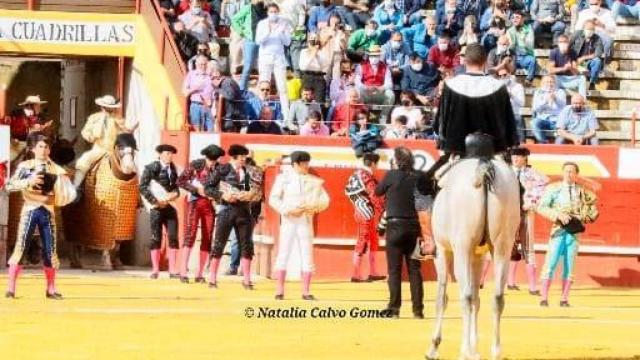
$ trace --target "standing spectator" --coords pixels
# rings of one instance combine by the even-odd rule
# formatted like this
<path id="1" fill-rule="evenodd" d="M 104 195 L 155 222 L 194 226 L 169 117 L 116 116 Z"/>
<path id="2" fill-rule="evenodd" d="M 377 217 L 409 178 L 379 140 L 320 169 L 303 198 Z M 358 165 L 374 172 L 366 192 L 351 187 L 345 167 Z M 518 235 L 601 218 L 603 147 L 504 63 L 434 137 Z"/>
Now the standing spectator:
<path id="1" fill-rule="evenodd" d="M 548 143 L 548 137 L 545 133 L 554 131 L 556 127 L 558 116 L 565 107 L 566 103 L 566 94 L 564 90 L 556 88 L 555 79 L 552 75 L 543 76 L 541 87 L 534 92 L 532 108 L 533 112 L 533 119 L 532 124 L 534 137 L 538 143 Z"/>
<path id="2" fill-rule="evenodd" d="M 437 25 L 435 17 L 431 16 L 427 16 L 423 21 L 413 25 L 409 28 L 402 29 L 403 36 L 405 40 L 405 43 L 409 44 L 412 50 L 420 55 L 422 58 L 426 58 L 431 47 L 437 44 L 437 35 L 436 31 Z"/>
<path id="3" fill-rule="evenodd" d="M 160 10 L 165 18 L 170 24 L 176 21 L 177 19 L 177 14 L 175 6 L 173 0 L 160 0 L 159 2 Z"/>
<path id="4" fill-rule="evenodd" d="M 334 14 L 338 14 L 338 9 L 335 4 L 332 3 L 332 0 L 323 0 L 320 6 L 315 7 L 310 10 L 309 15 L 309 19 L 307 24 L 307 28 L 310 33 L 318 33 L 320 30 L 328 25 L 330 17 Z"/>
<path id="5" fill-rule="evenodd" d="M 272 109 L 268 106 L 263 106 L 260 115 L 260 119 L 250 123 L 247 129 L 247 134 L 264 134 L 281 135 L 282 131 L 276 122 L 274 121 Z"/>
<path id="6" fill-rule="evenodd" d="M 330 119 L 330 125 L 332 132 L 332 136 L 346 136 L 348 132 L 350 124 L 352 123 L 355 117 L 359 112 L 367 110 L 366 106 L 361 103 L 359 92 L 355 89 L 351 89 L 348 93 L 348 98 L 347 102 L 337 106 Z"/>
<path id="7" fill-rule="evenodd" d="M 348 59 L 343 59 L 340 64 L 341 69 L 341 73 L 340 77 L 332 79 L 330 87 L 330 97 L 332 105 L 335 106 L 339 105 L 343 103 L 347 100 L 347 95 L 350 90 L 355 89 L 355 73 L 353 70 L 351 61 Z"/>
<path id="8" fill-rule="evenodd" d="M 243 38 L 239 32 L 231 30 L 230 34 L 228 47 L 229 51 L 228 59 L 229 58 L 230 71 L 232 75 L 240 73 L 239 68 L 242 68 L 243 59 L 242 59 L 244 43 Z M 221 25 L 227 26 L 232 29 L 232 19 L 241 9 L 245 4 L 245 0 L 223 0 L 221 7 Z"/>
<path id="9" fill-rule="evenodd" d="M 326 99 L 326 92 L 327 84 L 325 76 L 329 68 L 330 64 L 331 58 L 327 57 L 325 53 L 320 50 L 320 44 L 317 35 L 311 32 L 308 36 L 308 44 L 307 48 L 303 49 L 300 56 L 300 61 L 299 65 L 302 76 L 302 84 L 303 88 L 310 88 L 314 89 L 315 100 L 318 102 L 324 103 Z"/>
<path id="10" fill-rule="evenodd" d="M 536 61 L 534 53 L 534 34 L 531 26 L 525 23 L 525 13 L 518 11 L 514 13 L 512 20 L 513 26 L 506 31 L 510 37 L 510 42 L 511 50 L 515 52 L 516 56 L 515 64 L 517 69 L 525 69 L 527 72 L 525 83 L 526 86 L 531 86 L 535 75 L 536 65 Z"/>
<path id="11" fill-rule="evenodd" d="M 239 86 L 233 78 L 222 76 L 218 65 L 211 67 L 210 75 L 211 81 L 208 87 L 204 89 L 205 105 L 211 108 L 212 114 L 217 114 L 219 102 L 223 102 L 224 113 L 222 126 L 224 131 L 240 131 L 240 124 L 236 120 L 241 118 L 242 106 L 240 102 L 241 93 Z"/>
<path id="12" fill-rule="evenodd" d="M 586 29 L 585 25 L 587 21 L 592 21 L 595 28 L 595 33 L 599 36 L 602 41 L 604 49 L 604 58 L 606 63 L 612 58 L 613 42 L 616 32 L 616 24 L 610 10 L 601 8 L 602 0 L 589 0 L 590 7 L 579 12 L 575 30 L 581 30 Z"/>
<path id="13" fill-rule="evenodd" d="M 616 20 L 619 18 L 636 19 L 640 18 L 640 3 L 636 0 L 614 0 L 611 9 L 611 13 L 614 20 Z"/>
<path id="14" fill-rule="evenodd" d="M 445 31 L 440 35 L 437 46 L 434 46 L 430 49 L 428 57 L 428 62 L 434 66 L 442 74 L 452 73 L 455 68 L 460 64 L 460 58 L 459 54 L 460 50 L 452 40 L 453 35 L 447 31 Z"/>
<path id="15" fill-rule="evenodd" d="M 373 19 L 378 23 L 381 34 L 381 43 L 385 43 L 389 40 L 390 36 L 393 32 L 402 28 L 404 24 L 403 19 L 403 14 L 398 9 L 394 0 L 384 0 L 374 9 Z"/>
<path id="16" fill-rule="evenodd" d="M 310 111 L 305 123 L 300 128 L 300 136 L 306 136 L 325 137 L 329 136 L 330 132 L 329 128 L 324 124 L 322 122 L 322 117 L 320 112 L 316 111 Z"/>
<path id="17" fill-rule="evenodd" d="M 509 96 L 514 115 L 518 138 L 521 144 L 525 139 L 524 123 L 521 112 L 522 107 L 525 105 L 525 96 L 524 87 L 516 81 L 515 76 L 506 69 L 500 69 L 497 74 L 499 78 L 504 80 Z"/>
<path id="18" fill-rule="evenodd" d="M 199 42 L 197 38 L 187 31 L 184 24 L 180 21 L 176 21 L 173 26 L 174 28 L 174 38 L 179 51 L 183 61 L 187 61 L 197 55 L 197 49 Z"/>
<path id="19" fill-rule="evenodd" d="M 578 57 L 576 61 L 578 67 L 582 67 L 589 71 L 589 89 L 595 89 L 595 85 L 599 79 L 599 75 L 603 68 L 604 46 L 602 41 L 599 35 L 595 33 L 595 23 L 591 20 L 584 23 L 584 30 L 577 31 L 571 41 L 570 47 Z"/>
<path id="20" fill-rule="evenodd" d="M 436 68 L 427 62 L 423 62 L 423 60 L 416 52 L 410 56 L 410 65 L 404 69 L 401 84 L 402 91 L 408 92 L 412 92 L 420 104 L 427 105 L 431 104 L 431 99 L 434 95 L 433 93 L 439 82 L 440 76 Z"/>
<path id="21" fill-rule="evenodd" d="M 447 0 L 444 7 L 440 11 L 436 10 L 437 26 L 437 33 L 442 35 L 443 31 L 449 31 L 450 34 L 456 34 L 463 29 L 464 17 L 465 17 L 461 9 L 457 7 L 456 0 Z"/>
<path id="22" fill-rule="evenodd" d="M 329 19 L 329 25 L 320 30 L 319 39 L 321 50 L 329 61 L 329 66 L 327 70 L 328 78 L 332 80 L 341 77 L 340 65 L 347 48 L 347 38 L 341 18 L 337 13 L 333 13 Z"/>
<path id="23" fill-rule="evenodd" d="M 321 107 L 315 100 L 314 89 L 310 87 L 306 87 L 302 90 L 302 98 L 293 102 L 287 118 L 285 122 L 285 128 L 296 135 L 304 124 L 310 112 L 315 112 L 321 113 Z"/>
<path id="24" fill-rule="evenodd" d="M 207 59 L 204 55 L 200 55 L 196 61 L 196 68 L 188 73 L 183 83 L 183 93 L 190 101 L 189 114 L 190 124 L 192 129 L 200 131 L 213 131 L 213 121 L 211 112 L 205 103 L 206 95 L 204 91 L 209 85 L 211 80 L 206 71 Z"/>
<path id="25" fill-rule="evenodd" d="M 247 86 L 251 69 L 258 55 L 258 44 L 255 42 L 257 23 L 266 17 L 266 9 L 262 0 L 251 0 L 251 4 L 244 5 L 231 19 L 231 29 L 243 39 L 243 48 L 242 52 L 243 58 L 243 65 L 240 83 L 240 89 L 247 90 Z"/>
<path id="26" fill-rule="evenodd" d="M 286 0 L 281 2 L 280 1 L 281 12 L 281 16 L 287 20 L 292 25 L 293 31 L 291 38 L 291 43 L 287 49 L 287 57 L 294 74 L 298 74 L 300 69 L 299 64 L 301 52 L 305 45 L 305 40 L 307 35 L 306 20 L 306 0 Z"/>
<path id="27" fill-rule="evenodd" d="M 215 36 L 215 30 L 213 21 L 210 14 L 204 11 L 202 7 L 202 0 L 191 0 L 191 6 L 188 11 L 186 11 L 179 16 L 179 20 L 184 23 L 187 31 L 197 38 L 199 42 L 209 43 Z"/>
<path id="28" fill-rule="evenodd" d="M 536 36 L 544 32 L 551 32 L 553 35 L 553 40 L 556 44 L 558 36 L 565 32 L 566 26 L 564 22 L 565 13 L 564 8 L 564 2 L 561 0 L 533 0 L 531 8 L 531 18 L 534 20 L 533 29 Z"/>
<path id="29" fill-rule="evenodd" d="M 389 303 L 386 310 L 391 317 L 399 317 L 401 302 L 401 285 L 402 261 L 406 262 L 409 276 L 413 313 L 415 318 L 423 318 L 423 282 L 420 261 L 410 258 L 416 245 L 420 230 L 417 214 L 414 203 L 414 189 L 421 184 L 413 168 L 413 156 L 410 150 L 404 147 L 394 148 L 394 168 L 387 172 L 385 176 L 375 189 L 375 196 L 386 196 L 386 218 L 387 222 L 386 239 L 387 243 L 386 250 L 388 269 Z"/>
<path id="30" fill-rule="evenodd" d="M 196 54 L 189 59 L 187 63 L 187 69 L 190 71 L 195 69 L 196 68 L 195 64 L 198 57 L 202 55 L 206 57 L 209 63 L 210 62 L 215 62 L 211 57 L 211 52 L 208 44 L 206 43 L 198 43 L 196 49 Z"/>
<path id="31" fill-rule="evenodd" d="M 404 116 L 408 119 L 406 126 L 409 131 L 415 130 L 419 122 L 424 115 L 422 111 L 421 107 L 415 106 L 416 100 L 414 94 L 410 91 L 402 91 L 400 95 L 400 106 L 396 106 L 393 110 L 391 114 L 391 118 L 394 119 L 400 116 Z"/>
<path id="32" fill-rule="evenodd" d="M 391 110 L 389 106 L 394 104 L 395 97 L 390 69 L 388 65 L 381 61 L 381 51 L 379 46 L 372 46 L 368 52 L 368 57 L 361 65 L 356 68 L 356 75 L 355 80 L 356 88 L 360 91 L 362 100 L 366 104 L 388 105 L 383 109 L 382 116 L 386 118 Z"/>
<path id="33" fill-rule="evenodd" d="M 267 6 L 268 18 L 259 22 L 256 31 L 256 43 L 260 46 L 259 66 L 260 81 L 271 81 L 271 77 L 273 72 L 285 119 L 289 110 L 289 104 L 288 93 L 286 83 L 286 66 L 285 47 L 290 44 L 292 31 L 291 27 L 287 21 L 279 17 L 279 7 L 274 2 Z"/>
<path id="34" fill-rule="evenodd" d="M 369 20 L 364 28 L 356 30 L 352 33 L 348 41 L 347 55 L 351 61 L 357 63 L 361 62 L 367 50 L 373 46 L 380 46 L 383 42 L 381 39 L 381 32 L 377 30 L 378 26 L 377 22 L 374 20 Z"/>
<path id="35" fill-rule="evenodd" d="M 509 73 L 513 73 L 515 69 L 515 52 L 510 47 L 510 39 L 507 34 L 499 36 L 496 47 L 489 51 L 487 62 L 487 69 L 488 73 L 493 74 L 497 73 L 501 70 L 506 69 Z"/>
<path id="36" fill-rule="evenodd" d="M 587 94 L 587 83 L 585 77 L 579 73 L 577 62 L 578 57 L 574 49 L 569 47 L 569 37 L 563 34 L 558 37 L 557 42 L 558 43 L 557 47 L 552 50 L 549 57 L 548 70 L 549 74 L 555 75 L 558 86 L 563 89 L 567 89 L 577 91 L 585 98 Z"/>
<path id="37" fill-rule="evenodd" d="M 22 111 L 16 112 L 9 116 L 7 124 L 10 128 L 10 138 L 21 142 L 25 142 L 29 133 L 34 132 L 40 132 L 50 137 L 46 134 L 50 133 L 51 126 L 53 125 L 53 120 L 46 120 L 42 111 L 42 105 L 48 102 L 41 99 L 39 95 L 29 95 L 19 106 L 23 107 Z"/>
<path id="38" fill-rule="evenodd" d="M 557 131 L 556 144 L 571 143 L 578 145 L 598 145 L 599 143 L 596 134 L 598 127 L 598 121 L 593 111 L 585 106 L 585 100 L 580 94 L 574 94 L 571 99 L 571 105 L 564 108 L 559 114 L 557 124 Z"/>
<path id="39" fill-rule="evenodd" d="M 384 139 L 407 139 L 409 136 L 409 132 L 407 126 L 408 120 L 406 116 L 402 115 L 393 118 L 391 126 L 386 128 L 384 134 Z"/>

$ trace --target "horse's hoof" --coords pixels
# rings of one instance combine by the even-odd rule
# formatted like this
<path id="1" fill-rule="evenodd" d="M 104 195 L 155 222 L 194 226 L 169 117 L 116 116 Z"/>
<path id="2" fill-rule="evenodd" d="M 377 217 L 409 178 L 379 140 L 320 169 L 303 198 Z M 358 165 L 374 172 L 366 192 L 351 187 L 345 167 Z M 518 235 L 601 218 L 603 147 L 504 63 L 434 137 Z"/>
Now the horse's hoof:
<path id="1" fill-rule="evenodd" d="M 432 349 L 425 355 L 425 359 L 428 360 L 435 360 L 439 358 L 438 350 Z"/>

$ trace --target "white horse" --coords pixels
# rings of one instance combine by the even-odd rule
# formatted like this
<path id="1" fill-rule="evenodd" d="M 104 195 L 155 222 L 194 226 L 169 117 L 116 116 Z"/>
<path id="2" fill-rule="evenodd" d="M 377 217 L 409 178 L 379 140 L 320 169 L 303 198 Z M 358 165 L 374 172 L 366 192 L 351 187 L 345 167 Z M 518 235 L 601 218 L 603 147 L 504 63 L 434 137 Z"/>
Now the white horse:
<path id="1" fill-rule="evenodd" d="M 511 251 L 520 220 L 519 184 L 514 173 L 504 161 L 495 159 L 489 160 L 465 159 L 457 162 L 449 170 L 445 172 L 439 182 L 441 189 L 434 202 L 432 220 L 434 237 L 438 251 L 435 261 L 438 283 L 436 303 L 436 322 L 431 347 L 426 356 L 428 360 L 438 358 L 438 347 L 442 338 L 441 332 L 444 312 L 447 305 L 447 297 L 446 293 L 448 264 L 453 254 L 455 276 L 460 285 L 460 299 L 462 307 L 463 328 L 460 359 L 480 359 L 477 350 L 478 337 L 477 320 L 480 303 L 479 294 L 479 284 L 483 262 L 482 249 L 488 249 L 492 254 L 495 267 L 495 292 L 493 302 L 494 332 L 492 355 L 495 360 L 501 357 L 500 334 L 500 320 L 504 307 L 504 291 Z"/>

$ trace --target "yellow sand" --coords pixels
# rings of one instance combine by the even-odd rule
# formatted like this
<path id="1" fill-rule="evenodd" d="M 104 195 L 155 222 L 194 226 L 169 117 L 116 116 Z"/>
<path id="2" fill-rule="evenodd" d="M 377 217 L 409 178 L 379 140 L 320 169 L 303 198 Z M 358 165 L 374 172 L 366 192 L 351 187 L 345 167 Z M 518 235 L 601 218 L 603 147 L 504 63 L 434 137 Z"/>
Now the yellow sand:
<path id="1" fill-rule="evenodd" d="M 67 298 L 63 301 L 44 300 L 44 278 L 36 272 L 27 273 L 18 284 L 18 300 L 0 299 L 0 359 L 336 359 L 422 359 L 432 333 L 434 308 L 434 283 L 425 283 L 426 320 L 412 320 L 410 302 L 404 301 L 401 320 L 377 319 L 353 319 L 348 315 L 351 308 L 378 309 L 384 308 L 387 295 L 385 282 L 358 284 L 343 282 L 322 282 L 313 285 L 313 292 L 320 300 L 312 303 L 299 300 L 299 282 L 287 283 L 287 301 L 273 301 L 274 281 L 258 279 L 255 292 L 242 290 L 237 278 L 222 278 L 219 290 L 210 290 L 202 284 L 182 284 L 175 280 L 162 279 L 154 281 L 144 278 L 144 273 L 99 273 L 62 271 L 58 288 Z M 557 283 L 550 297 L 551 308 L 543 309 L 537 306 L 538 300 L 524 292 L 508 292 L 503 328 L 504 355 L 510 359 L 555 358 L 628 358 L 640 355 L 640 290 L 588 288 L 576 288 L 571 297 L 573 308 L 558 308 Z M 345 319 L 311 319 L 309 312 L 306 319 L 249 319 L 244 316 L 246 307 L 284 309 L 295 306 L 309 310 L 313 307 L 348 310 Z M 457 283 L 449 286 L 451 302 L 446 315 L 441 353 L 442 358 L 455 358 L 459 347 L 460 325 Z M 480 317 L 480 350 L 483 357 L 488 357 L 491 337 L 491 292 L 486 288 L 482 292 L 482 305 Z M 408 284 L 403 284 L 404 298 L 408 300 Z M 4 274 L 0 279 L 3 288 L 7 280 Z"/>

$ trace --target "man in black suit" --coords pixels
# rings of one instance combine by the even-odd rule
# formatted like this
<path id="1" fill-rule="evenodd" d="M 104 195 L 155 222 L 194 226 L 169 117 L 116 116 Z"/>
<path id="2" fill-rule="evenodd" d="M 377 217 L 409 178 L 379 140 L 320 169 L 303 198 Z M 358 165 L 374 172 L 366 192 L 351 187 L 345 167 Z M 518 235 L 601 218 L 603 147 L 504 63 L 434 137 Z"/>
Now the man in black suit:
<path id="1" fill-rule="evenodd" d="M 146 165 L 139 185 L 140 192 L 150 207 L 151 240 L 150 249 L 152 268 L 151 279 L 158 279 L 160 260 L 160 250 L 162 238 L 162 227 L 166 226 L 168 238 L 168 257 L 170 278 L 180 278 L 177 266 L 177 255 L 179 246 L 178 239 L 178 222 L 176 208 L 171 205 L 172 201 L 178 198 L 179 194 L 177 169 L 172 161 L 173 155 L 177 153 L 177 149 L 171 145 L 163 144 L 156 147 L 156 151 L 159 155 L 159 160 Z M 152 186 L 152 181 L 160 186 Z"/>

